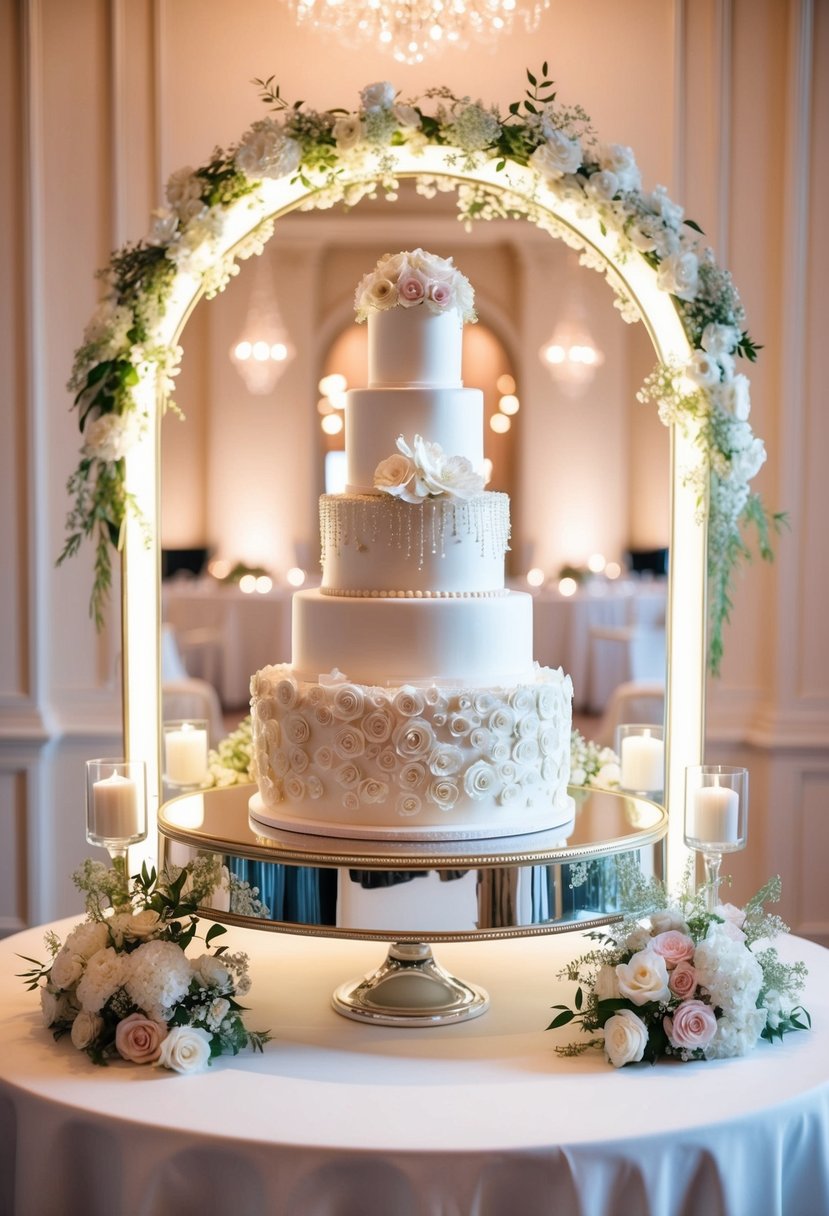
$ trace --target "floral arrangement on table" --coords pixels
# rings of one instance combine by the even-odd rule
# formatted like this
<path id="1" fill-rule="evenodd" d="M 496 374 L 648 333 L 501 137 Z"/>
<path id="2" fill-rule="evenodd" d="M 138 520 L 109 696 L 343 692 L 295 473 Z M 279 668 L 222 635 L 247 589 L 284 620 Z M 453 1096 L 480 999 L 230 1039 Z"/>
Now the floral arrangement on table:
<path id="1" fill-rule="evenodd" d="M 672 1056 L 684 1061 L 745 1056 L 762 1038 L 771 1041 L 811 1025 L 809 1014 L 797 1003 L 807 975 L 804 963 L 784 964 L 769 941 L 788 929 L 778 917 L 764 912 L 765 903 L 780 899 L 780 879 L 775 877 L 741 910 L 728 903 L 708 911 L 706 887 L 691 895 L 687 880 L 681 897 L 671 902 L 662 883 L 646 880 L 636 866 L 619 866 L 626 920 L 606 931 L 587 934 L 598 943 L 595 949 L 574 960 L 559 976 L 578 984 L 574 1005 L 554 1004 L 556 1014 L 548 1029 L 577 1024 L 591 1038 L 555 1048 L 560 1054 L 572 1056 L 600 1047 L 615 1067 Z"/>
<path id="2" fill-rule="evenodd" d="M 624 320 L 639 320 L 639 312 L 605 258 L 542 201 L 550 195 L 596 221 L 616 241 L 615 261 L 642 256 L 656 271 L 659 285 L 675 306 L 693 352 L 684 366 L 660 365 L 645 383 L 640 399 L 657 402 L 661 418 L 692 435 L 699 450 L 699 466 L 688 475 L 697 489 L 700 519 L 707 518 L 709 542 L 709 665 L 718 671 L 735 567 L 751 554 L 744 532 L 755 526 L 761 555 L 771 559 L 770 532 L 783 518 L 769 513 L 748 485 L 765 461 L 765 448 L 749 427 L 749 383 L 737 367 L 738 358 L 754 361 L 758 349 L 746 330 L 745 311 L 729 273 L 718 265 L 699 228 L 660 186 L 645 192 L 633 152 L 623 145 L 599 143 L 583 108 L 560 104 L 545 62 L 539 75 L 527 72 L 529 88 L 505 112 L 442 88 L 429 89 L 423 98 L 403 99 L 388 81 L 364 87 L 357 109 L 317 111 L 283 99 L 272 78 L 254 81 L 270 111 L 226 151 L 216 150 L 205 166 L 175 171 L 166 185 L 166 205 L 153 213 L 149 237 L 116 252 L 102 275 L 103 298 L 85 332 L 69 381 L 84 441 L 80 461 L 67 486 L 73 503 L 67 517 L 67 538 L 60 561 L 77 552 L 84 538 L 95 543 L 95 570 L 90 609 L 99 626 L 111 583 L 111 550 L 121 546 L 125 517 L 138 509 L 126 488 L 124 457 L 145 431 L 148 417 L 141 389 L 149 379 L 167 407 L 182 349 L 162 340 L 163 318 L 178 274 L 192 275 L 208 298 L 222 290 L 238 269 L 238 261 L 261 252 L 273 229 L 261 192 L 267 179 L 285 179 L 308 190 L 300 209 L 351 206 L 380 190 L 392 200 L 398 188 L 391 149 L 402 147 L 417 156 L 431 146 L 450 148 L 449 165 L 459 174 L 493 164 L 503 184 L 489 186 L 425 172 L 416 181 L 422 195 L 457 190 L 460 218 L 467 224 L 497 218 L 527 219 L 581 250 L 581 263 L 606 275 Z M 262 215 L 262 222 L 228 254 L 221 242 L 231 215 L 241 207 Z M 530 186 L 514 177 L 516 166 L 531 172 Z M 443 288 L 432 286 L 429 300 L 438 305 Z"/>
<path id="3" fill-rule="evenodd" d="M 74 877 L 75 885 L 84 893 L 88 918 L 73 929 L 63 944 L 51 930 L 45 940 L 52 959 L 46 964 L 27 958 L 35 967 L 22 975 L 29 989 L 39 991 L 44 1024 L 52 1029 L 56 1041 L 68 1033 L 74 1046 L 99 1065 L 117 1057 L 136 1064 L 154 1064 L 183 1074 L 200 1070 L 221 1054 L 236 1053 L 247 1047 L 260 1052 L 270 1036 L 267 1032 L 246 1030 L 237 998 L 250 990 L 247 955 L 209 947 L 226 929 L 215 923 L 204 937 L 205 952 L 192 959 L 185 952 L 196 937 L 198 923 L 194 910 L 214 889 L 220 877 L 215 859 L 203 858 L 175 872 L 158 875 L 144 866 L 140 874 L 127 881 L 122 864 L 111 867 L 88 859 Z"/>
<path id="4" fill-rule="evenodd" d="M 474 292 L 469 281 L 453 264 L 453 258 L 444 259 L 419 248 L 381 257 L 373 270 L 364 276 L 355 292 L 356 319 L 358 323 L 365 321 L 371 312 L 386 311 L 397 306 L 408 308 L 421 306 L 433 314 L 447 313 L 453 309 L 457 310 L 464 323 L 473 323 L 477 320 L 474 308 Z"/>
<path id="5" fill-rule="evenodd" d="M 426 498 L 444 497 L 452 499 L 467 500 L 481 493 L 484 487 L 484 477 L 477 472 L 467 456 L 447 455 L 439 444 L 427 441 L 417 434 L 410 445 L 402 435 L 397 440 L 398 452 L 380 461 L 374 473 L 374 487 L 407 503 L 418 504 Z"/>
<path id="6" fill-rule="evenodd" d="M 603 746 L 583 736 L 580 731 L 574 729 L 571 734 L 570 785 L 587 788 L 618 789 L 620 782 L 620 767 L 619 758 L 612 748 Z"/>

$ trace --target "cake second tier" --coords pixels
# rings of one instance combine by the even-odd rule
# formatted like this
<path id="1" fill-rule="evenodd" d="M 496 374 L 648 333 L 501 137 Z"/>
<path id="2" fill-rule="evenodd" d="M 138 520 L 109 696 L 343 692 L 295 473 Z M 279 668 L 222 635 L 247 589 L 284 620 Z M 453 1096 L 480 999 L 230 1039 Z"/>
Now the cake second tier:
<path id="1" fill-rule="evenodd" d="M 507 494 L 486 492 L 466 501 L 440 498 L 413 504 L 385 495 L 323 495 L 320 500 L 322 592 L 345 596 L 419 598 L 424 594 L 462 597 L 503 594 L 505 554 L 509 537 L 509 500 Z"/>
<path id="2" fill-rule="evenodd" d="M 410 444 L 416 434 L 440 446 L 447 455 L 467 457 L 477 473 L 483 469 L 483 396 L 481 390 L 470 388 L 389 387 L 352 390 L 348 392 L 345 417 L 346 483 L 351 492 L 373 492 L 375 488 L 375 470 L 381 462 L 397 451 L 397 438 L 402 435 Z"/>
<path id="3" fill-rule="evenodd" d="M 490 597 L 431 597 L 427 595 L 352 598 L 328 595 L 317 589 L 298 592 L 293 597 L 293 669 L 298 679 L 314 681 L 336 670 L 359 684 L 385 685 L 421 682 L 453 683 L 480 688 L 495 683 L 520 683 L 534 672 L 532 649 L 532 598 L 527 593 L 509 592 Z"/>

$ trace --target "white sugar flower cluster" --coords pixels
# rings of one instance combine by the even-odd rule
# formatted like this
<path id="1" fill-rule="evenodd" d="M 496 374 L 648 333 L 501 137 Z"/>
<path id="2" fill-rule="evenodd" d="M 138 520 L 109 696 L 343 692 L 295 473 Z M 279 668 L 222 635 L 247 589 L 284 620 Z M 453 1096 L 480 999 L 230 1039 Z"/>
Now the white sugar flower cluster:
<path id="1" fill-rule="evenodd" d="M 484 487 L 484 477 L 474 469 L 468 458 L 455 455 L 447 455 L 439 444 L 426 441 L 417 434 L 410 445 L 402 435 L 397 440 L 398 452 L 380 462 L 374 473 L 374 487 L 411 504 L 421 503 L 424 499 L 444 496 L 451 499 L 467 500 L 481 493 Z"/>
<path id="2" fill-rule="evenodd" d="M 445 259 L 419 249 L 384 255 L 372 271 L 365 275 L 357 287 L 355 295 L 356 320 L 361 323 L 373 312 L 385 311 L 396 306 L 409 308 L 421 306 L 434 313 L 444 313 L 456 308 L 463 322 L 474 322 L 476 318 L 474 307 L 474 292 L 468 279 L 454 266 L 452 258 Z"/>

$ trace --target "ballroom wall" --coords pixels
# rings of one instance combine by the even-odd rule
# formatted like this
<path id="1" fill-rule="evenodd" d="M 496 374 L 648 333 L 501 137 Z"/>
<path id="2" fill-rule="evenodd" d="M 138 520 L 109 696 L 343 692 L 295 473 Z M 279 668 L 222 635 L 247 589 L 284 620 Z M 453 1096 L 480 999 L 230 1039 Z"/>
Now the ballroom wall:
<path id="1" fill-rule="evenodd" d="M 505 37 L 495 53 L 451 53 L 422 68 L 398 67 L 378 53 L 350 54 L 293 24 L 285 6 L 273 0 L 0 0 L 0 265 L 0 357 L 4 386 L 0 433 L 0 620 L 0 933 L 68 911 L 77 905 L 67 874 L 84 854 L 82 759 L 117 747 L 119 622 L 114 612 L 99 636 L 88 621 L 89 553 L 56 570 L 67 506 L 64 484 L 75 463 L 79 437 L 65 386 L 73 351 L 97 299 L 93 272 L 116 246 L 143 235 L 168 173 L 232 142 L 262 110 L 250 78 L 275 73 L 287 98 L 304 98 L 316 107 L 354 104 L 364 83 L 390 77 L 407 96 L 437 83 L 506 107 L 523 89 L 524 69 L 547 57 L 563 100 L 584 104 L 603 139 L 633 145 L 647 184 L 663 183 L 702 227 L 742 291 L 753 335 L 764 347 L 752 382 L 753 420 L 771 455 L 757 482 L 768 503 L 788 511 L 790 529 L 779 541 L 775 565 L 750 567 L 737 588 L 724 670 L 709 696 L 709 756 L 749 763 L 752 777 L 752 846 L 734 865 L 737 897 L 775 871 L 784 875 L 783 914 L 797 930 L 829 943 L 829 902 L 824 871 L 829 849 L 829 646 L 825 645 L 829 552 L 823 536 L 829 493 L 825 471 L 829 418 L 823 407 L 819 296 L 828 256 L 823 202 L 829 177 L 829 5 L 823 0 L 592 0 L 569 5 L 553 0 L 537 34 Z M 296 417 L 291 441 L 307 443 L 312 422 Z"/>

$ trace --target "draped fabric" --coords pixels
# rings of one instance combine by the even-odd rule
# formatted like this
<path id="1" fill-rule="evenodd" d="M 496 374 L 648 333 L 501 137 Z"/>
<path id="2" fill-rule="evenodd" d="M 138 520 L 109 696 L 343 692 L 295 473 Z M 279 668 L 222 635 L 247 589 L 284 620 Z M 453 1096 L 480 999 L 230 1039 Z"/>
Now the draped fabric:
<path id="1" fill-rule="evenodd" d="M 18 956 L 43 957 L 42 930 L 34 929 L 0 943 L 0 1213 L 4 1216 L 167 1216 L 227 1210 L 250 1216 L 613 1216 L 821 1216 L 829 1210 L 829 952 L 798 938 L 782 939 L 781 955 L 806 961 L 810 974 L 805 1000 L 815 1027 L 774 1046 L 764 1043 L 744 1059 L 684 1065 L 676 1061 L 613 1071 L 598 1053 L 562 1059 L 552 1049 L 573 1036 L 572 1029 L 546 1033 L 550 1005 L 573 996 L 556 974 L 587 942 L 577 934 L 435 946 L 437 958 L 449 970 L 488 989 L 492 1009 L 477 1020 L 445 1028 L 401 1029 L 360 1025 L 337 1016 L 329 1006 L 332 988 L 377 966 L 386 952 L 383 943 L 340 941 L 231 930 L 226 942 L 250 953 L 253 988 L 245 1000 L 250 1028 L 270 1028 L 275 1037 L 262 1054 L 221 1059 L 204 1073 L 187 1077 L 120 1063 L 97 1069 L 65 1039 L 56 1045 L 41 1024 L 37 1000 L 14 975 L 24 969 Z M 64 937 L 72 921 L 55 926 Z"/>

